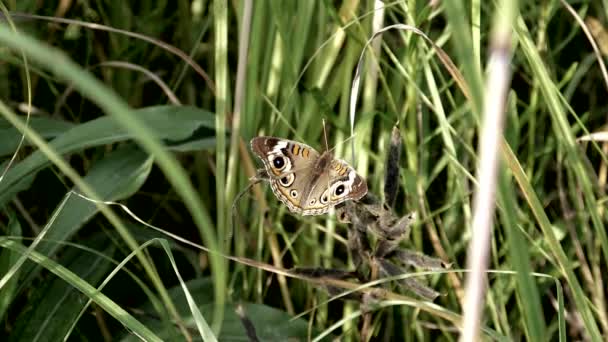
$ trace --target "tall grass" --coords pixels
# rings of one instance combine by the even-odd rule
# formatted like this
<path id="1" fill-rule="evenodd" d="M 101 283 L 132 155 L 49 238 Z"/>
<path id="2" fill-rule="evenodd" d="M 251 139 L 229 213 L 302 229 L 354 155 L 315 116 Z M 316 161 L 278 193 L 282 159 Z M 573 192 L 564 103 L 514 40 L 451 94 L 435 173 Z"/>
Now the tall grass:
<path id="1" fill-rule="evenodd" d="M 369 326 L 373 340 L 467 340 L 604 340 L 608 338 L 607 278 L 608 244 L 605 223 L 606 150 L 598 133 L 605 131 L 607 82 L 601 71 L 606 47 L 608 9 L 602 1 L 515 3 L 396 1 L 382 3 L 371 1 L 285 1 L 99 2 L 7 2 L 0 30 L 0 217 L 0 315 L 3 319 L 2 337 L 12 340 L 104 339 L 145 340 L 243 340 L 254 331 L 261 340 L 316 339 L 361 340 L 362 326 Z M 451 263 L 451 270 L 406 273 L 443 294 L 432 302 L 400 291 L 392 277 L 370 284 L 304 277 L 288 270 L 293 267 L 354 268 L 346 239 L 348 227 L 331 215 L 304 217 L 291 215 L 264 183 L 254 186 L 231 208 L 238 192 L 246 187 L 260 164 L 248 149 L 248 140 L 257 135 L 272 135 L 301 141 L 322 151 L 326 148 L 321 120 L 327 120 L 328 144 L 339 157 L 353 163 L 375 195 L 382 195 L 387 148 L 392 128 L 398 122 L 403 144 L 396 214 L 416 211 L 419 219 L 401 246 Z M 499 144 L 485 144 L 488 107 L 505 116 L 502 132 L 488 136 Z M 505 91 L 492 86 L 491 55 L 506 58 Z M 479 237 L 488 260 L 474 259 L 482 268 L 467 270 L 471 243 Z M 498 164 L 496 177 L 484 178 L 482 149 L 490 147 Z M 375 294 L 365 304 L 324 291 L 328 285 L 343 292 Z M 478 236 L 479 208 L 492 203 L 486 213 L 489 230 Z M 475 294 L 481 306 L 469 311 L 466 302 Z M 353 82 L 360 82 L 360 97 L 352 100 Z M 355 74 L 361 54 L 365 60 L 358 79 Z M 373 33 L 394 25 L 368 44 Z M 505 97 L 491 107 L 492 95 Z M 477 279 L 479 290 L 471 292 L 472 279 Z M 350 115 L 351 100 L 356 101 L 355 116 Z"/>

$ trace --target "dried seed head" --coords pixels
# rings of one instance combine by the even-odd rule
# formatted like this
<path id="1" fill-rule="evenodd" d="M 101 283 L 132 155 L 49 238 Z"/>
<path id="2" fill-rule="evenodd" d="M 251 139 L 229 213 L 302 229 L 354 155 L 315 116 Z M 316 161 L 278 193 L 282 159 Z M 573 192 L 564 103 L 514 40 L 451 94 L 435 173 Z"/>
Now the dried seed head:
<path id="1" fill-rule="evenodd" d="M 399 129 L 396 124 L 392 131 L 390 143 L 387 156 L 385 175 L 384 194 L 385 202 L 391 207 L 393 207 L 395 203 L 399 186 L 399 171 L 400 157 L 402 145 L 402 141 Z"/>

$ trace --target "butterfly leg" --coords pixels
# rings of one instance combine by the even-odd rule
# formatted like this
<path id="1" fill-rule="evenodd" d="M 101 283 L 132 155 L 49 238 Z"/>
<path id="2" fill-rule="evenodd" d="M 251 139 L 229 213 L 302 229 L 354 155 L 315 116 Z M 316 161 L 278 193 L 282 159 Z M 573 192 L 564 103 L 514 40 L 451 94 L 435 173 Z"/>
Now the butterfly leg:
<path id="1" fill-rule="evenodd" d="M 252 182 L 256 182 L 253 184 L 256 184 L 260 182 L 261 181 L 267 181 L 271 178 L 270 177 L 266 169 L 259 169 L 256 171 L 256 175 L 255 175 L 249 179 L 251 183 Z"/>
<path id="2" fill-rule="evenodd" d="M 263 181 L 267 181 L 270 177 L 265 169 L 258 169 L 255 175 L 249 179 L 249 184 L 240 192 L 236 195 L 233 201 L 231 208 L 231 219 L 232 221 L 230 225 L 230 231 L 227 237 L 226 236 L 226 241 L 229 241 L 232 237 L 234 229 L 234 225 L 236 222 L 237 216 L 237 212 L 236 207 L 239 200 L 255 185 Z"/>

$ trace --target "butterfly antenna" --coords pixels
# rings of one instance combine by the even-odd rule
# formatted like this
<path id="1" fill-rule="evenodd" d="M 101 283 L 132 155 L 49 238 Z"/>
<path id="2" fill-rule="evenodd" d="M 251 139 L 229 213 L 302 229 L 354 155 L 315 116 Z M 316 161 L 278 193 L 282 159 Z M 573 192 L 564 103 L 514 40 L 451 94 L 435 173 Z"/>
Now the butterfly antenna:
<path id="1" fill-rule="evenodd" d="M 329 150 L 330 152 L 334 150 L 339 146 L 349 141 L 354 139 L 356 136 L 356 134 L 355 134 L 338 143 L 334 146 L 333 146 L 331 150 Z"/>
<path id="2" fill-rule="evenodd" d="M 324 133 L 324 137 L 326 149 L 325 151 L 330 152 L 327 135 L 326 125 L 325 118 L 323 118 L 322 121 L 323 129 Z M 330 179 L 328 178 L 327 180 L 326 189 L 329 190 L 330 188 Z M 328 204 L 331 205 L 331 195 L 328 191 Z"/>
<path id="3" fill-rule="evenodd" d="M 325 118 L 323 118 L 322 121 L 323 129 L 324 133 L 324 137 L 326 149 L 326 151 L 329 151 L 329 147 L 327 134 Z"/>

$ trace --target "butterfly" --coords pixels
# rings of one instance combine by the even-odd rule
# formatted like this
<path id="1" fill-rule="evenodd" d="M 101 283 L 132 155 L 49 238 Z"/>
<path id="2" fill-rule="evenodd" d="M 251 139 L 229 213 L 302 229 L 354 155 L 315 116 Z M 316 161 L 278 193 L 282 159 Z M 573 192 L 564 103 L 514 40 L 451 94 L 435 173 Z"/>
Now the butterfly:
<path id="1" fill-rule="evenodd" d="M 329 150 L 321 154 L 308 145 L 294 141 L 275 137 L 261 136 L 251 139 L 251 149 L 263 162 L 274 195 L 287 206 L 291 212 L 302 215 L 320 215 L 326 213 L 331 208 L 348 200 L 358 200 L 367 194 L 367 183 L 349 164 L 342 160 L 334 158 Z"/>

